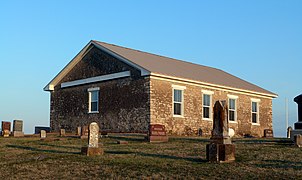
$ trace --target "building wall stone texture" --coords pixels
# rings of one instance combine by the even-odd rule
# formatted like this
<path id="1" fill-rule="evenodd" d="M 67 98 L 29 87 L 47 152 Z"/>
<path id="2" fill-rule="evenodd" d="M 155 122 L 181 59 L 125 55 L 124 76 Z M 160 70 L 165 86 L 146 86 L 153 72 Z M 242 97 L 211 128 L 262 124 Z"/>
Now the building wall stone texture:
<path id="1" fill-rule="evenodd" d="M 67 74 L 51 93 L 50 118 L 50 124 L 53 131 L 59 131 L 60 127 L 70 131 L 75 131 L 78 126 L 88 125 L 94 121 L 99 123 L 100 129 L 103 131 L 118 132 L 147 132 L 148 130 L 150 112 L 149 97 L 149 77 L 141 77 L 139 71 L 124 63 L 95 48 L 94 48 Z M 60 83 L 108 74 L 115 73 L 124 71 L 131 71 L 131 77 L 122 78 L 95 83 L 65 88 L 61 88 Z M 88 88 L 99 87 L 99 113 L 88 113 L 89 108 L 88 97 L 89 99 Z"/>
<path id="2" fill-rule="evenodd" d="M 228 95 L 239 96 L 236 103 L 237 107 L 237 122 L 230 122 L 230 128 L 234 129 L 236 135 L 239 136 L 250 135 L 258 137 L 262 137 L 265 129 L 272 129 L 272 100 L 267 98 L 261 98 L 244 94 L 237 93 L 214 89 L 201 87 L 186 83 L 180 82 L 173 82 L 150 77 L 150 109 L 151 123 L 157 123 L 164 124 L 169 134 L 184 135 L 197 135 L 200 127 L 204 136 L 210 136 L 213 124 L 213 121 L 203 119 L 202 96 L 202 90 L 213 91 L 212 100 L 212 107 L 216 100 L 224 100 L 228 103 Z M 173 85 L 183 86 L 186 88 L 183 90 L 184 100 L 184 112 L 183 117 L 173 117 Z M 259 124 L 253 124 L 252 121 L 251 98 L 258 99 L 260 100 L 259 105 Z"/>

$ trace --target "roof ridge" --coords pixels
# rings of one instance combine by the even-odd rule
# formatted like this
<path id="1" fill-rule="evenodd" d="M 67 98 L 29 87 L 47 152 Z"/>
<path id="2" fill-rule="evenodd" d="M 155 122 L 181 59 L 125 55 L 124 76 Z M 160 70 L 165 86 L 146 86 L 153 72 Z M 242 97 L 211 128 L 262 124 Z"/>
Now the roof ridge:
<path id="1" fill-rule="evenodd" d="M 114 46 L 130 50 L 136 51 L 142 53 L 144 53 L 157 56 L 159 57 L 166 58 L 177 61 L 179 61 L 190 64 L 201 66 L 214 69 L 218 70 L 223 71 L 223 70 L 213 67 L 199 64 L 191 62 L 190 62 L 183 60 L 178 59 L 169 57 L 168 56 L 160 55 L 157 54 L 144 51 L 130 48 L 122 46 L 109 43 L 95 40 L 91 40 L 98 43 L 103 43 L 105 44 Z"/>

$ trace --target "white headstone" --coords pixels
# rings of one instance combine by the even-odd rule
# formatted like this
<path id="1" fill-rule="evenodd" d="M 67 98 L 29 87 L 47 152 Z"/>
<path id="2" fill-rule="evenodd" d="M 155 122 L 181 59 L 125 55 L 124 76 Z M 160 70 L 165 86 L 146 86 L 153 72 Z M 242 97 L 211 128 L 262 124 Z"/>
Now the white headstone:
<path id="1" fill-rule="evenodd" d="M 45 130 L 41 130 L 40 133 L 40 138 L 46 138 L 46 131 Z"/>
<path id="2" fill-rule="evenodd" d="M 99 127 L 97 123 L 96 122 L 92 122 L 89 127 L 89 132 L 88 147 L 91 147 L 98 148 L 99 131 Z"/>

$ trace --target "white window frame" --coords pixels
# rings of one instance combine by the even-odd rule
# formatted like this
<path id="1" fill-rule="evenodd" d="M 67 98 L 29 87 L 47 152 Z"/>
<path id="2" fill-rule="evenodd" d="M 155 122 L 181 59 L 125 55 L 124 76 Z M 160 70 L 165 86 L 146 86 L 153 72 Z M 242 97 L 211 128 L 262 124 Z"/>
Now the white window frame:
<path id="1" fill-rule="evenodd" d="M 183 118 L 184 116 L 184 91 L 186 88 L 185 86 L 173 85 L 172 86 L 172 113 L 173 117 L 179 117 Z M 180 90 L 182 92 L 181 101 L 180 106 L 181 104 L 181 115 L 174 114 L 174 102 L 175 104 L 174 97 L 174 90 Z M 180 102 L 175 102 L 178 103 Z"/>
<path id="2" fill-rule="evenodd" d="M 229 123 L 238 123 L 237 116 L 237 102 L 238 96 L 234 95 L 227 95 L 228 99 L 228 116 Z M 235 109 L 230 109 L 229 102 L 232 98 L 235 102 Z M 234 111 L 234 120 L 230 120 L 230 113 L 229 113 L 230 111 Z"/>
<path id="3" fill-rule="evenodd" d="M 251 119 L 252 125 L 260 125 L 259 116 L 260 112 L 259 114 L 260 106 L 259 108 L 260 104 L 260 99 L 251 98 Z M 257 103 L 257 112 L 254 112 L 253 111 L 253 103 Z M 253 114 L 256 113 L 257 117 L 256 118 L 256 123 L 253 122 Z"/>
<path id="4" fill-rule="evenodd" d="M 94 88 L 89 88 L 88 91 L 88 113 L 99 113 L 99 92 L 100 88 L 98 87 Z M 91 100 L 92 96 L 90 95 L 94 92 L 97 92 L 97 101 L 93 101 L 96 102 L 97 102 L 97 111 L 93 111 L 91 110 L 92 106 L 91 108 L 92 98 Z"/>
<path id="5" fill-rule="evenodd" d="M 212 96 L 214 93 L 213 91 L 203 90 L 202 91 L 202 119 L 205 120 L 209 121 L 213 121 L 213 109 L 212 105 L 213 107 L 212 103 L 213 105 L 212 100 Z M 205 118 L 204 115 L 204 109 L 203 111 L 204 107 L 204 95 L 209 95 L 210 97 L 210 106 L 208 106 L 209 108 L 209 118 Z"/>

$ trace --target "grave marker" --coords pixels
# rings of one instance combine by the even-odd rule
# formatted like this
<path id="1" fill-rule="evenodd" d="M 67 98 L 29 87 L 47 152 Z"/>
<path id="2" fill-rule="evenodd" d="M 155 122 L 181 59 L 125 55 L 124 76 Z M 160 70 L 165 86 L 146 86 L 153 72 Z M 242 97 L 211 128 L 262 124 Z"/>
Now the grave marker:
<path id="1" fill-rule="evenodd" d="M 40 138 L 42 139 L 46 138 L 47 135 L 45 130 L 41 130 L 40 133 Z"/>
<path id="2" fill-rule="evenodd" d="M 264 132 L 264 137 L 267 138 L 273 138 L 273 130 L 271 129 L 265 129 Z"/>
<path id="3" fill-rule="evenodd" d="M 81 136 L 81 130 L 82 128 L 81 127 L 77 127 L 77 134 L 75 135 Z"/>
<path id="4" fill-rule="evenodd" d="M 11 126 L 11 122 L 2 121 L 2 136 L 7 137 L 10 135 Z"/>
<path id="5" fill-rule="evenodd" d="M 302 94 L 294 98 L 294 103 L 295 101 L 298 105 L 298 122 L 294 123 L 294 130 L 291 131 L 290 136 L 292 141 L 295 141 L 295 136 L 299 134 L 302 134 Z"/>
<path id="6" fill-rule="evenodd" d="M 23 126 L 23 121 L 21 120 L 14 120 L 13 123 L 13 136 L 16 137 L 24 137 Z"/>
<path id="7" fill-rule="evenodd" d="M 214 113 L 213 128 L 212 132 L 211 143 L 206 145 L 206 152 L 207 160 L 211 162 L 231 162 L 235 160 L 235 146 L 236 145 L 232 144 L 231 139 L 229 135 L 229 130 L 228 113 L 228 109 L 225 101 L 216 101 L 216 102 L 214 106 Z"/>
<path id="8" fill-rule="evenodd" d="M 149 127 L 149 134 L 148 138 L 150 142 L 168 142 L 168 135 L 167 137 L 165 126 L 161 124 L 151 124 Z"/>
<path id="9" fill-rule="evenodd" d="M 65 136 L 66 132 L 65 133 L 65 129 L 60 129 L 60 134 L 61 138 L 63 136 Z"/>
<path id="10" fill-rule="evenodd" d="M 88 143 L 88 147 L 82 147 L 81 152 L 86 155 L 88 156 L 101 155 L 104 153 L 102 148 L 98 146 L 100 145 L 98 144 L 99 136 L 99 127 L 97 123 L 96 122 L 92 122 L 89 126 L 89 134 Z"/>
<path id="11" fill-rule="evenodd" d="M 81 139 L 87 139 L 88 138 L 89 130 L 88 126 L 83 126 L 81 130 Z"/>

